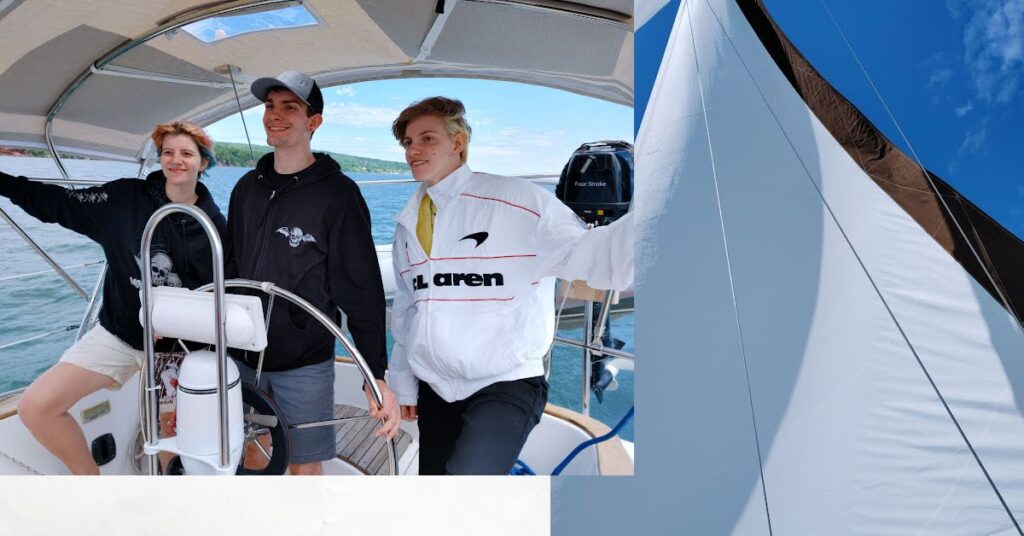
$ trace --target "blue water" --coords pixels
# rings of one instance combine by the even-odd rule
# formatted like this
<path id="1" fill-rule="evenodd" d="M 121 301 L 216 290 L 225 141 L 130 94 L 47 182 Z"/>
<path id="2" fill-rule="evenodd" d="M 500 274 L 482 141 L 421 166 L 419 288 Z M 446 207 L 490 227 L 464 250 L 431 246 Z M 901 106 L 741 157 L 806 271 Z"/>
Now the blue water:
<path id="1" fill-rule="evenodd" d="M 5 222 L 0 221 L 0 348 L 12 342 L 79 323 L 86 304 Z M 0 350 L 0 393 L 25 386 L 54 363 L 74 339 L 74 330 Z M 103 257 L 101 249 L 88 239 L 52 224 L 42 224 L 0 196 L 0 206 L 45 250 L 64 267 L 100 261 Z M 394 228 L 394 217 L 417 186 L 410 184 L 363 186 L 363 194 L 371 211 L 373 237 L 376 244 L 391 244 Z M 552 361 L 550 402 L 568 408 L 580 410 L 582 362 L 580 350 L 556 344 Z M 633 371 L 623 371 L 618 375 L 619 389 L 606 394 L 602 404 L 591 396 L 591 415 L 612 427 L 633 404 Z M 66 163 L 70 175 L 76 178 L 108 179 L 137 176 L 136 165 L 95 161 L 74 160 Z M 0 157 L 0 169 L 7 173 L 32 177 L 58 177 L 59 173 L 49 158 Z M 246 170 L 242 168 L 221 167 L 213 169 L 204 182 L 225 214 L 233 186 Z M 625 351 L 634 352 L 634 326 L 632 314 L 613 320 L 612 335 L 626 342 Z M 91 291 L 99 274 L 99 265 L 67 269 L 87 292 Z M 356 181 L 408 178 L 394 175 L 369 174 L 351 174 Z M 560 330 L 562 336 L 579 340 L 582 330 Z M 629 423 L 620 434 L 626 439 L 633 440 L 633 424 Z M 41 275 L 15 279 L 4 279 L 14 275 L 44 271 Z"/>

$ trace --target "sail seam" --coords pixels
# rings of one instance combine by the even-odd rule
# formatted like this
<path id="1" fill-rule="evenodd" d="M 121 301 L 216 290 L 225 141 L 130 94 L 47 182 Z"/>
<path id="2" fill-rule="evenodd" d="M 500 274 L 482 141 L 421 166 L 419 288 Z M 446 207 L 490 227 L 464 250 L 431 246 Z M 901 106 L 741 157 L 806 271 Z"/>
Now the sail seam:
<path id="1" fill-rule="evenodd" d="M 734 282 L 734 278 L 721 198 L 719 188 L 717 172 L 704 93 L 691 10 L 687 9 L 688 5 L 683 6 L 689 21 L 690 33 L 693 50 L 694 62 L 705 127 L 716 201 L 719 217 L 733 309 L 744 371 L 754 438 L 758 461 L 758 465 L 769 535 L 773 535 L 764 471 L 763 457 L 759 437 L 746 350 Z"/>
<path id="2" fill-rule="evenodd" d="M 797 149 L 739 51 L 737 46 L 729 35 L 717 13 L 707 0 L 705 0 L 715 19 L 765 105 L 814 189 L 865 275 L 902 338 L 906 344 L 961 437 L 1019 534 L 1024 535 L 1019 524 L 966 434 L 924 363 L 871 274 L 824 195 Z"/>

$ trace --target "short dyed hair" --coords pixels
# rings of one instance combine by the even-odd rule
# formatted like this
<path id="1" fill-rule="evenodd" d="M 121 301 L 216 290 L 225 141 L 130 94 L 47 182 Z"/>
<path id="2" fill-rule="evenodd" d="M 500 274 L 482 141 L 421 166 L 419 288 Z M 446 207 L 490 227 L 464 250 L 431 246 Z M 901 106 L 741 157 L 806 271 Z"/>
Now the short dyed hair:
<path id="1" fill-rule="evenodd" d="M 468 147 L 471 136 L 471 128 L 465 118 L 466 111 L 462 101 L 439 96 L 435 96 L 414 103 L 401 112 L 392 125 L 392 133 L 401 144 L 409 123 L 417 118 L 428 115 L 439 117 L 443 122 L 448 135 L 453 138 L 460 133 L 465 134 L 466 142 L 460 154 L 461 163 L 465 164 L 468 159 Z"/>
<path id="2" fill-rule="evenodd" d="M 210 136 L 200 127 L 192 122 L 184 121 L 176 121 L 163 124 L 158 124 L 153 131 L 150 136 L 157 149 L 158 153 L 162 151 L 162 145 L 165 138 L 170 135 L 185 135 L 190 137 L 197 145 L 201 158 L 207 161 L 207 165 L 202 174 L 205 175 L 207 171 L 216 165 L 216 159 L 214 151 L 214 142 Z"/>

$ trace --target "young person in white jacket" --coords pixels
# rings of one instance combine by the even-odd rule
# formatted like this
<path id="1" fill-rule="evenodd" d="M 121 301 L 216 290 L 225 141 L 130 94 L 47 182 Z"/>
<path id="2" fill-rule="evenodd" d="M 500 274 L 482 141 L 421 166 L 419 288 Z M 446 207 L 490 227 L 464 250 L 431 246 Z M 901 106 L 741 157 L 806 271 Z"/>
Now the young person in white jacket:
<path id="1" fill-rule="evenodd" d="M 434 96 L 409 106 L 394 120 L 392 131 L 406 151 L 406 160 L 421 186 L 398 215 L 392 258 L 398 287 L 393 305 L 392 330 L 395 342 L 388 375 L 404 419 L 420 421 L 420 474 L 507 474 L 545 408 L 548 386 L 544 376 L 543 358 L 554 336 L 554 278 L 587 280 L 596 289 L 622 289 L 632 285 L 634 260 L 633 213 L 612 225 L 588 231 L 578 217 L 549 192 L 527 181 L 472 172 L 466 165 L 471 132 L 461 101 Z"/>

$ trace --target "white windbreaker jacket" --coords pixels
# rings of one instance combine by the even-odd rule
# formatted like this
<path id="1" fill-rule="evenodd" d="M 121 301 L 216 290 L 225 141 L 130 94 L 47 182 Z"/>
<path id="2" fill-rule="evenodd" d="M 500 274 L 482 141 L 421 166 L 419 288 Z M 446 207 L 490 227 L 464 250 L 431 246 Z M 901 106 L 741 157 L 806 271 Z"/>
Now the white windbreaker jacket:
<path id="1" fill-rule="evenodd" d="M 481 388 L 497 382 L 543 375 L 543 358 L 554 336 L 554 278 L 587 280 L 594 288 L 623 290 L 631 285 L 634 273 L 634 228 L 632 212 L 612 225 L 587 231 L 580 219 L 553 194 L 525 180 L 475 173 L 464 165 L 427 190 L 421 186 L 398 215 L 392 256 L 397 286 L 392 313 L 392 331 L 395 341 L 389 369 L 389 382 L 401 405 L 417 405 L 418 379 L 426 382 L 447 402 L 465 399 Z M 418 210 L 425 190 L 437 206 L 431 254 L 428 258 L 416 236 Z"/>

